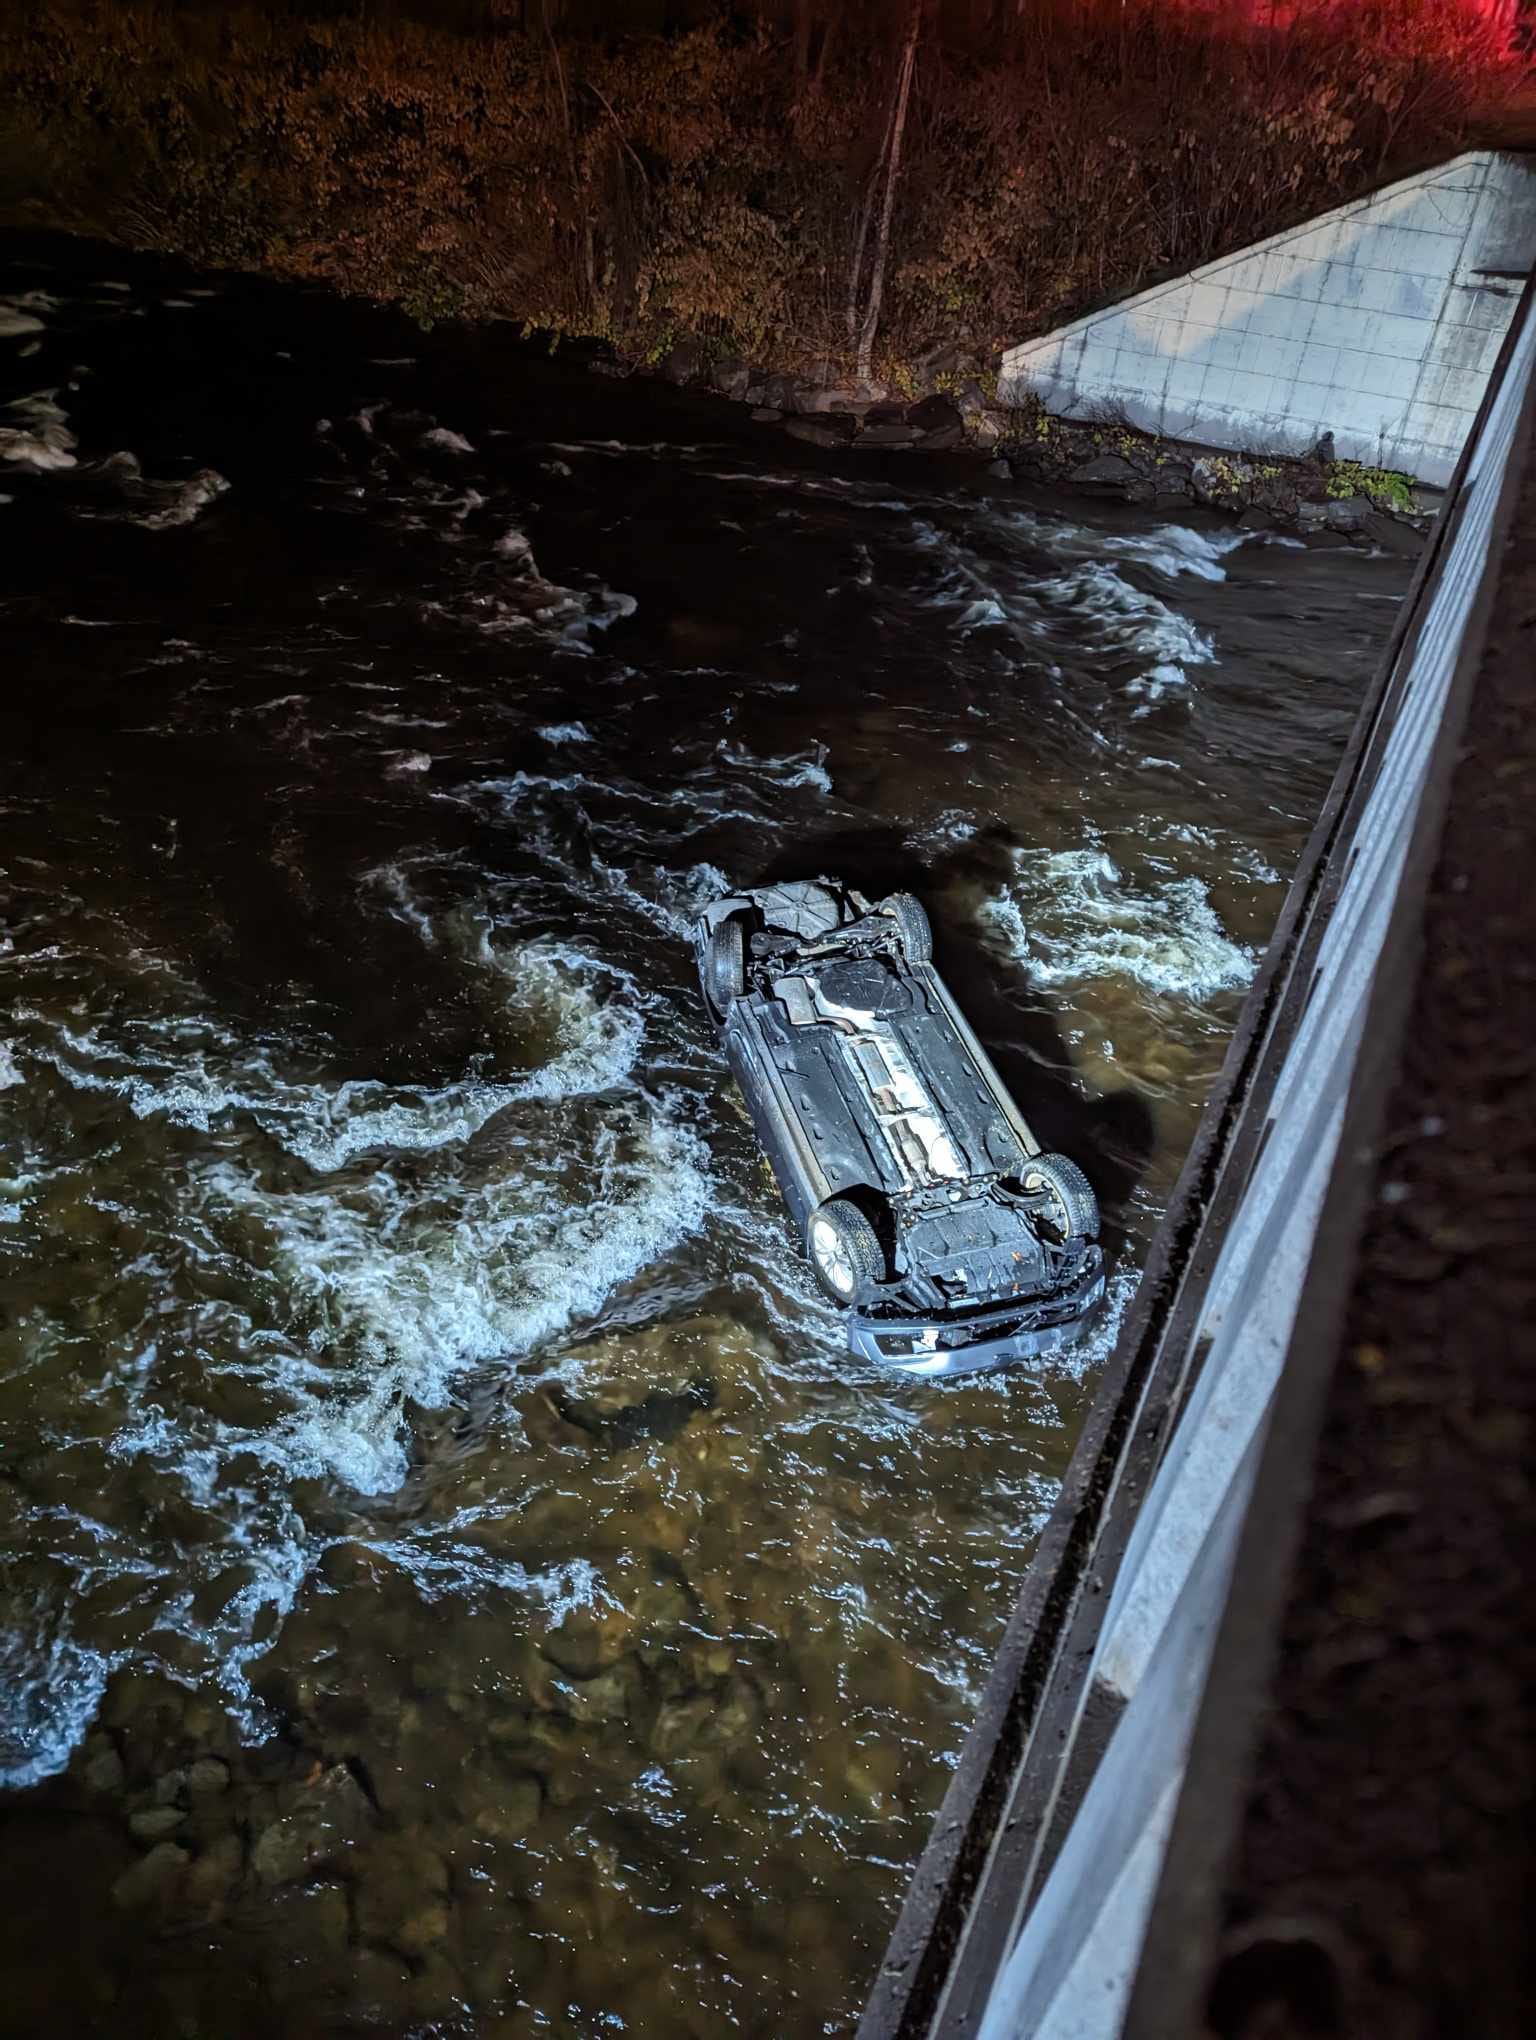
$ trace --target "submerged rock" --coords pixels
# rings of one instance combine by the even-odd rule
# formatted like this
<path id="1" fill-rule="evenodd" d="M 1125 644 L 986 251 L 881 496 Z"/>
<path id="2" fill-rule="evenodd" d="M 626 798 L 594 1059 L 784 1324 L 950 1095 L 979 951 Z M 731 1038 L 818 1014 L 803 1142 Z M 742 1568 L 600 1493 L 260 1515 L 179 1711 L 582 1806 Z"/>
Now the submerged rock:
<path id="1" fill-rule="evenodd" d="M 268 1826 L 256 1840 L 251 1860 L 258 1878 L 269 1885 L 296 1881 L 347 1856 L 374 1824 L 373 1808 L 345 1765 L 335 1765 L 322 1772 L 293 1811 Z"/>
<path id="2" fill-rule="evenodd" d="M 529 1773 L 515 1776 L 501 1785 L 494 1799 L 482 1808 L 473 1820 L 474 1831 L 494 1841 L 501 1842 L 521 1839 L 532 1829 L 539 1819 L 543 1804 L 543 1790 L 537 1775 Z"/>
<path id="3" fill-rule="evenodd" d="M 154 1797 L 156 1805 L 161 1808 L 174 1807 L 186 1796 L 187 1771 L 183 1768 L 177 1768 L 161 1775 L 154 1783 Z"/>
<path id="4" fill-rule="evenodd" d="M 398 2008 L 411 1980 L 411 1972 L 404 1959 L 375 1948 L 364 1948 L 353 1950 L 351 1979 L 346 2001 L 352 2016 L 368 2025 L 387 2028 L 398 2019 Z"/>
<path id="5" fill-rule="evenodd" d="M 194 1801 L 219 1795 L 227 1789 L 230 1777 L 229 1765 L 217 1758 L 201 1757 L 188 1766 L 185 1774 L 186 1790 Z"/>
<path id="6" fill-rule="evenodd" d="M 715 1711 L 714 1698 L 707 1694 L 697 1694 L 668 1702 L 659 1709 L 652 1735 L 652 1749 L 659 1758 L 666 1759 L 683 1753 L 700 1741 Z"/>
<path id="7" fill-rule="evenodd" d="M 189 1914 L 210 1921 L 220 1917 L 233 1899 L 243 1874 L 244 1852 L 240 1836 L 233 1832 L 219 1837 L 193 1861 L 186 1873 L 181 1893 L 181 1902 Z"/>
<path id="8" fill-rule="evenodd" d="M 600 1723 L 628 1719 L 638 1688 L 638 1673 L 631 1661 L 623 1661 L 589 1678 L 573 1681 L 565 1692 L 566 1709 L 577 1722 Z"/>
<path id="9" fill-rule="evenodd" d="M 628 1649 L 634 1622 L 624 1609 L 609 1607 L 599 1610 L 582 1608 L 574 1611 L 545 1636 L 540 1646 L 543 1656 L 573 1679 L 588 1680 L 617 1663 Z"/>
<path id="10" fill-rule="evenodd" d="M 158 1841 L 164 1839 L 185 1823 L 186 1813 L 175 1806 L 159 1805 L 137 1811 L 129 1816 L 128 1825 L 131 1833 L 140 1841 Z"/>
<path id="11" fill-rule="evenodd" d="M 709 1315 L 627 1331 L 612 1332 L 571 1347 L 559 1359 L 564 1412 L 570 1421 L 588 1426 L 610 1424 L 642 1411 L 653 1397 L 693 1399 L 706 1410 L 725 1387 L 757 1373 L 769 1356 L 761 1338 L 727 1317 Z"/>
<path id="12" fill-rule="evenodd" d="M 77 1762 L 79 1778 L 91 1791 L 109 1794 L 120 1790 L 125 1781 L 125 1768 L 121 1757 L 110 1737 L 98 1732 L 87 1737 Z"/>
<path id="13" fill-rule="evenodd" d="M 365 1942 L 394 1946 L 403 1953 L 417 1954 L 446 1933 L 446 1911 L 450 1888 L 447 1864 L 435 1851 L 402 1835 L 379 1841 L 358 1863 L 355 1901 L 358 1933 Z"/>
<path id="14" fill-rule="evenodd" d="M 695 1381 L 678 1390 L 652 1389 L 640 1398 L 613 1411 L 593 1412 L 589 1405 L 557 1388 L 553 1393 L 557 1410 L 568 1422 L 599 1437 L 619 1449 L 649 1437 L 668 1439 L 677 1435 L 695 1414 L 712 1408 L 716 1399 L 713 1385 L 706 1381 Z"/>
<path id="15" fill-rule="evenodd" d="M 138 1862 L 119 1876 L 111 1887 L 113 1904 L 132 1911 L 164 1907 L 176 1896 L 190 1859 L 189 1851 L 169 1841 L 161 1841 Z"/>
<path id="16" fill-rule="evenodd" d="M 396 1927 L 390 1944 L 409 1959 L 421 1959 L 448 1939 L 452 1915 L 445 1904 L 431 1904 L 410 1915 Z"/>
<path id="17" fill-rule="evenodd" d="M 346 1989 L 352 1974 L 352 1952 L 349 1946 L 350 1917 L 346 1891 L 332 1881 L 286 1892 L 272 1902 L 260 1924 L 269 1949 L 262 1964 L 262 1978 L 268 1992 L 279 2004 L 306 2009 Z"/>

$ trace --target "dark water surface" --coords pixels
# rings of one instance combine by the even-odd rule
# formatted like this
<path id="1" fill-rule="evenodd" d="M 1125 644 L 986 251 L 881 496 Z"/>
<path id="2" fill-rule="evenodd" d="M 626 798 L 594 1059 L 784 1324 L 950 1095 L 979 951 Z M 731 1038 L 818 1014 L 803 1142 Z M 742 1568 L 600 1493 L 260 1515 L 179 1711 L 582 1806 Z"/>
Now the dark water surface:
<path id="1" fill-rule="evenodd" d="M 822 455 L 711 403 L 609 384 L 496 339 L 440 344 L 314 294 L 182 277 L 89 250 L 15 251 L 0 284 L 0 533 L 0 974 L 0 1508 L 5 1512 L 0 1769 L 8 1786 L 6 2031 L 224 2035 L 272 2032 L 811 2034 L 849 2031 L 1241 998 L 1409 572 L 1402 560 L 1022 495 L 959 460 Z M 1046 1366 L 952 1386 L 895 1386 L 852 1360 L 812 1286 L 701 1018 L 683 933 L 721 886 L 822 870 L 928 903 L 944 969 L 1046 1142 L 1077 1154 L 1102 1194 L 1113 1270 L 1108 1308 L 1081 1349 Z"/>

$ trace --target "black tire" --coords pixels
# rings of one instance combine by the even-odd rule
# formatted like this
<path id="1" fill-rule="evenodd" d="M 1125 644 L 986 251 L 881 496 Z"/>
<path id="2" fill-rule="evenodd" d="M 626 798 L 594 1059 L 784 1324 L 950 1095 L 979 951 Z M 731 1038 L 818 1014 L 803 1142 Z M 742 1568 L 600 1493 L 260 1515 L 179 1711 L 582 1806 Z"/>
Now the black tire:
<path id="1" fill-rule="evenodd" d="M 861 1285 L 885 1276 L 885 1257 L 874 1228 L 867 1216 L 849 1198 L 832 1198 L 813 1212 L 807 1226 L 806 1249 L 819 1286 L 831 1301 L 846 1306 L 852 1303 Z"/>
<path id="2" fill-rule="evenodd" d="M 901 952 L 912 963 L 927 963 L 932 959 L 932 938 L 931 927 L 925 911 L 917 899 L 909 893 L 899 892 L 886 897 L 881 903 L 880 911 L 896 921 Z"/>
<path id="3" fill-rule="evenodd" d="M 1091 1240 L 1098 1236 L 1100 1216 L 1095 1194 L 1082 1170 L 1069 1157 L 1054 1153 L 1040 1153 L 1029 1159 L 1021 1173 L 1021 1183 L 1026 1194 L 1033 1196 L 1049 1193 L 1054 1208 L 1052 1221 L 1064 1242 Z"/>
<path id="4" fill-rule="evenodd" d="M 740 915 L 733 915 L 716 924 L 709 937 L 701 974 L 706 1002 L 718 1023 L 723 1024 L 734 1001 L 744 995 L 746 988 L 745 922 Z"/>

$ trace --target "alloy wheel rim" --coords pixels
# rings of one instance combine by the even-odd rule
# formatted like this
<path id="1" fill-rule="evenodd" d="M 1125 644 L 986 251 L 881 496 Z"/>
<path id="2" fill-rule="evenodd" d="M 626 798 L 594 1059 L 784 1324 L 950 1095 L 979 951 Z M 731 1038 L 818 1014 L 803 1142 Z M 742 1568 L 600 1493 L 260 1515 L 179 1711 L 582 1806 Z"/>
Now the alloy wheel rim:
<path id="1" fill-rule="evenodd" d="M 851 1294 L 854 1284 L 854 1268 L 832 1226 L 820 1221 L 813 1227 L 812 1244 L 817 1263 L 828 1281 L 841 1294 Z"/>

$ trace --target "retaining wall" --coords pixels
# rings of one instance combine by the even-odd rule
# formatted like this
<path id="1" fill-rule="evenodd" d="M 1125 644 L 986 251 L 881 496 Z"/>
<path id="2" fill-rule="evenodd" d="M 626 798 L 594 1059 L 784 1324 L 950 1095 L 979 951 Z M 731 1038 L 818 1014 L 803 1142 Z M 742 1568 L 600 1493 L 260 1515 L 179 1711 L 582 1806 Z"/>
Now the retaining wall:
<path id="1" fill-rule="evenodd" d="M 1016 404 L 1031 392 L 1052 412 L 1073 417 L 1122 416 L 1141 429 L 1224 449 L 1304 454 L 1331 432 L 1337 457 L 1407 472 L 1438 487 L 1450 480 L 1536 253 L 1536 158 L 1484 151 L 1464 155 L 1004 353 L 1000 401 Z"/>

